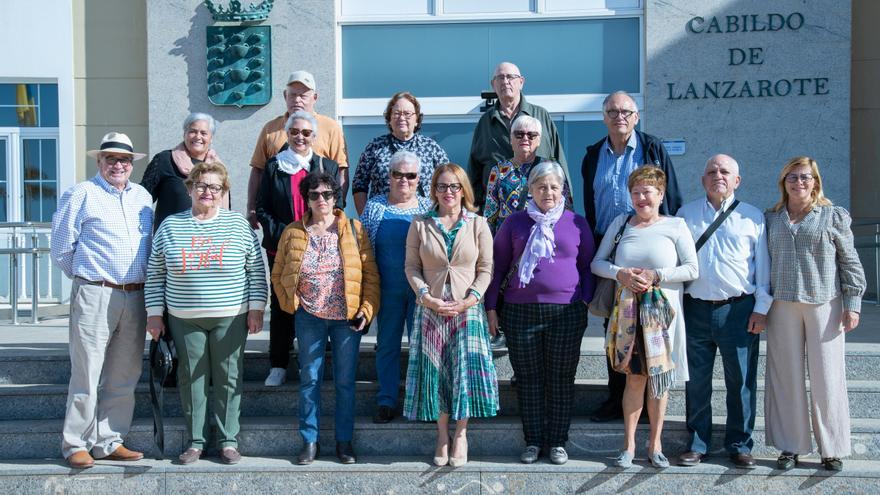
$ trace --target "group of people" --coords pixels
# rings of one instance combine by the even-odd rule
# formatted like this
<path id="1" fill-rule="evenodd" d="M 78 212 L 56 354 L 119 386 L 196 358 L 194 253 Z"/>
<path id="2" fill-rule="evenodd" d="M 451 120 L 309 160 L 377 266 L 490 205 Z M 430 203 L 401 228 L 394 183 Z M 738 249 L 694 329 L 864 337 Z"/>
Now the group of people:
<path id="1" fill-rule="evenodd" d="M 70 467 L 88 468 L 96 458 L 129 461 L 144 457 L 122 445 L 131 421 L 146 332 L 155 340 L 171 334 L 179 357 L 178 384 L 189 439 L 178 461 L 187 465 L 204 456 L 212 422 L 221 462 L 236 463 L 244 344 L 249 333 L 261 332 L 267 300 L 270 308 L 270 370 L 264 385 L 280 386 L 285 380 L 294 337 L 298 341 L 300 451 L 295 462 L 309 465 L 320 453 L 321 386 L 328 339 L 336 398 L 334 416 L 337 459 L 346 464 L 358 462 L 354 447 L 355 381 L 361 336 L 376 322 L 377 424 L 392 421 L 399 411 L 401 339 L 406 329 L 410 349 L 401 411 L 407 419 L 437 422 L 434 464 L 458 467 L 468 462 L 467 420 L 498 414 L 499 394 L 490 338 L 504 333 L 513 370 L 525 444 L 521 462 L 565 463 L 580 348 L 599 278 L 609 279 L 613 301 L 605 324 L 609 394 L 590 419 L 624 421 L 624 443 L 614 465 L 630 467 L 636 454 L 635 430 L 644 409 L 650 422 L 647 458 L 656 468 L 669 466 L 661 441 L 668 390 L 685 382 L 689 444 L 677 463 L 696 466 L 709 451 L 712 437 L 712 373 L 716 351 L 722 356 L 727 394 L 727 420 L 724 447 L 737 467 L 754 468 L 752 431 L 755 423 L 759 334 L 768 328 L 765 417 L 767 443 L 780 449 L 779 469 L 790 469 L 811 450 L 811 424 L 825 468 L 838 471 L 850 450 L 843 335 L 857 326 L 865 277 L 854 247 L 848 212 L 825 199 L 817 163 L 807 156 L 786 162 L 779 177 L 780 202 L 765 212 L 734 198 L 741 181 L 738 163 L 722 153 L 708 159 L 701 181 L 706 194 L 684 206 L 672 162 L 658 138 L 635 130 L 640 114 L 634 100 L 624 92 L 611 93 L 602 104 L 608 135 L 588 148 L 582 164 L 583 190 L 574 192 L 558 133 L 547 111 L 524 100 L 524 78 L 515 64 L 499 63 L 490 81 L 499 98 L 476 125 L 468 168 L 451 163 L 439 143 L 419 133 L 423 117 L 418 99 L 407 91 L 393 94 L 383 114 L 390 132 L 373 140 L 361 155 L 351 185 L 359 222 L 343 213 L 349 180 L 345 143 L 338 123 L 313 111 L 318 97 L 314 77 L 304 70 L 292 73 L 284 92 L 287 111 L 261 129 L 251 163 L 246 217 L 231 210 L 229 173 L 212 146 L 216 123 L 208 114 L 194 113 L 184 121 L 182 143 L 153 157 L 139 185 L 130 181 L 134 161 L 144 157 L 124 134 L 110 132 L 89 155 L 97 160 L 98 175 L 64 193 L 53 221 L 52 258 L 72 280 L 70 329 L 71 378 L 61 447 Z M 572 211 L 574 195 L 583 195 L 585 216 Z M 269 271 L 267 275 L 256 230 L 260 228 Z M 806 391 L 805 353 L 810 377 L 810 400 Z"/>

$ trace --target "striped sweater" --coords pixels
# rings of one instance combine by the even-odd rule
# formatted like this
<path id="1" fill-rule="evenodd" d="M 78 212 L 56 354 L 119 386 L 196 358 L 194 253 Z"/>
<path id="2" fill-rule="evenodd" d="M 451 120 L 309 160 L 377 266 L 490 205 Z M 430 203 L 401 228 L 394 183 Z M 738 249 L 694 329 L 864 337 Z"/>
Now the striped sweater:
<path id="1" fill-rule="evenodd" d="M 261 253 L 257 238 L 242 215 L 236 212 L 220 209 L 216 217 L 206 220 L 195 219 L 189 210 L 168 216 L 163 222 L 154 236 L 148 267 L 145 291 L 145 303 L 148 316 L 161 316 L 166 307 L 171 315 L 181 318 L 226 317 L 241 314 L 249 310 L 263 310 L 268 296 L 268 287 Z"/>

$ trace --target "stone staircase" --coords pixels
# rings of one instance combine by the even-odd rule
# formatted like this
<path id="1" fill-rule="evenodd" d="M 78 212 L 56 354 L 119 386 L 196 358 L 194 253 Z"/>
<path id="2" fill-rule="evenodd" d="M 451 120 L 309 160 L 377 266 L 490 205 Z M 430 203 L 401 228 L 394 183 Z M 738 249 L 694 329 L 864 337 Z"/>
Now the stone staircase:
<path id="1" fill-rule="evenodd" d="M 754 435 L 760 468 L 748 471 L 735 469 L 721 452 L 696 468 L 651 469 L 643 449 L 637 452 L 637 466 L 625 471 L 610 465 L 622 443 L 623 423 L 590 423 L 586 416 L 605 398 L 605 366 L 599 337 L 587 337 L 582 347 L 575 397 L 575 412 L 568 449 L 572 461 L 561 467 L 542 461 L 529 467 L 518 462 L 523 444 L 514 388 L 510 387 L 511 368 L 505 351 L 496 353 L 501 393 L 500 417 L 473 421 L 469 429 L 470 463 L 462 469 L 438 468 L 429 465 L 435 437 L 435 425 L 398 419 L 386 425 L 374 425 L 370 419 L 375 409 L 376 382 L 372 338 L 362 344 L 358 370 L 355 435 L 355 448 L 361 462 L 351 467 L 335 463 L 332 412 L 335 404 L 332 382 L 324 383 L 320 440 L 325 452 L 317 463 L 307 467 L 293 465 L 292 458 L 301 447 L 296 418 L 298 399 L 294 361 L 286 385 L 272 389 L 261 385 L 269 367 L 265 345 L 250 345 L 246 355 L 240 448 L 245 460 L 236 466 L 223 466 L 213 457 L 186 467 L 150 458 L 138 463 L 99 462 L 96 467 L 82 472 L 69 469 L 60 457 L 60 434 L 69 377 L 69 361 L 63 345 L 44 352 L 0 352 L 0 435 L 6 448 L 0 449 L 0 493 L 213 493 L 608 493 L 677 493 L 762 491 L 768 493 L 880 493 L 880 344 L 868 343 L 848 344 L 847 369 L 851 413 L 853 454 L 841 474 L 823 471 L 816 456 L 807 457 L 799 468 L 784 473 L 774 469 L 777 452 L 764 445 L 763 406 L 763 342 L 759 376 L 758 419 Z M 153 454 L 151 411 L 146 371 L 136 392 L 135 418 L 126 446 Z M 672 459 L 683 450 L 688 436 L 684 424 L 684 389 L 671 391 L 663 439 L 665 452 Z M 176 389 L 166 390 L 166 453 L 173 459 L 183 449 L 186 435 Z M 719 357 L 714 372 L 713 411 L 724 415 L 724 383 Z M 714 447 L 722 446 L 724 416 L 715 417 Z M 639 425 L 639 446 L 644 445 L 648 425 Z"/>

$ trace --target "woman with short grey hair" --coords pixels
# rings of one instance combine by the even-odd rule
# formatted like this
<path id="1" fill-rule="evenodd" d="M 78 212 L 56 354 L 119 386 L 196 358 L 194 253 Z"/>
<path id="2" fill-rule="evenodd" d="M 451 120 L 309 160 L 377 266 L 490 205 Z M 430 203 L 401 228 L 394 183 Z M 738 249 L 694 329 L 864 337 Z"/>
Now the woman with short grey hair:
<path id="1" fill-rule="evenodd" d="M 490 172 L 486 193 L 484 214 L 494 235 L 504 220 L 513 213 L 524 209 L 530 198 L 527 181 L 533 167 L 545 160 L 536 154 L 541 142 L 542 126 L 539 120 L 527 115 L 522 115 L 515 120 L 511 126 L 510 138 L 513 150 L 513 158 L 494 165 Z M 562 194 L 566 209 L 572 209 L 572 201 L 568 183 L 563 174 L 563 189 Z"/>
<path id="2" fill-rule="evenodd" d="M 260 186 L 256 198 L 256 216 L 263 229 L 262 247 L 266 249 L 269 269 L 273 269 L 278 243 L 284 230 L 290 224 L 302 219 L 307 210 L 308 200 L 300 194 L 299 185 L 309 173 L 321 171 L 336 177 L 339 169 L 338 163 L 314 152 L 312 147 L 318 135 L 318 123 L 310 112 L 297 111 L 290 114 L 284 126 L 288 140 L 276 156 L 268 160 L 262 173 Z M 290 351 L 295 333 L 293 315 L 282 310 L 275 292 L 272 290 L 270 302 L 270 371 L 264 382 L 265 386 L 281 386 L 286 380 L 286 373 L 290 358 Z M 337 197 L 336 206 L 344 208 L 344 198 Z"/>
<path id="3" fill-rule="evenodd" d="M 167 216 L 189 209 L 191 205 L 190 195 L 184 183 L 196 163 L 213 163 L 221 161 L 212 146 L 216 125 L 214 118 L 206 113 L 195 112 L 188 115 L 183 121 L 183 141 L 174 148 L 157 153 L 153 158 L 144 171 L 141 185 L 149 191 L 156 203 L 155 214 L 153 225 L 155 231 Z M 229 196 L 226 192 L 220 203 L 224 207 L 229 208 Z"/>

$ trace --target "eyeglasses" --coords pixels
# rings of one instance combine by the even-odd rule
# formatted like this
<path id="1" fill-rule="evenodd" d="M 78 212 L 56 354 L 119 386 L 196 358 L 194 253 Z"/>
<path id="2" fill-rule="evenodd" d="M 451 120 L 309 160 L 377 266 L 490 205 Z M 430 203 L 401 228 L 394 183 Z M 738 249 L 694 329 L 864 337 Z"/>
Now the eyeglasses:
<path id="1" fill-rule="evenodd" d="M 796 174 L 792 173 L 785 176 L 785 181 L 789 183 L 796 183 L 800 181 L 805 182 L 811 182 L 815 177 L 811 174 Z"/>
<path id="2" fill-rule="evenodd" d="M 624 119 L 628 119 L 634 114 L 638 112 L 632 110 L 626 109 L 622 110 L 612 109 L 605 111 L 609 118 L 615 119 L 622 115 Z"/>
<path id="3" fill-rule="evenodd" d="M 492 78 L 496 81 L 500 82 L 509 81 L 511 82 L 518 79 L 522 79 L 522 76 L 518 74 L 497 74 Z"/>
<path id="4" fill-rule="evenodd" d="M 456 193 L 462 190 L 462 185 L 459 183 L 446 184 L 444 183 L 436 183 L 435 189 L 437 192 L 444 193 L 448 190 L 454 193 Z"/>
<path id="5" fill-rule="evenodd" d="M 124 167 L 132 165 L 132 156 L 104 156 L 104 162 L 108 165 L 114 166 L 112 165 L 120 164 L 124 166 Z"/>
<path id="6" fill-rule="evenodd" d="M 327 201 L 331 200 L 334 196 L 334 193 L 331 191 L 310 191 L 308 194 L 308 199 L 311 201 L 316 201 L 320 198 L 323 197 L 324 200 Z"/>
<path id="7" fill-rule="evenodd" d="M 404 178 L 408 180 L 415 180 L 418 178 L 418 174 L 413 172 L 406 173 L 394 170 L 390 173 L 394 179 L 400 179 Z"/>
<path id="8" fill-rule="evenodd" d="M 536 132 L 514 131 L 513 134 L 516 139 L 522 139 L 526 137 L 530 140 L 534 140 L 540 136 L 540 134 Z"/>
<path id="9" fill-rule="evenodd" d="M 204 193 L 206 190 L 210 192 L 215 195 L 220 193 L 223 189 L 222 185 L 214 184 L 209 184 L 202 182 L 196 182 L 194 186 L 195 191 L 199 193 Z"/>
<path id="10" fill-rule="evenodd" d="M 412 111 L 400 111 L 394 110 L 396 111 L 392 111 L 391 116 L 396 119 L 402 117 L 408 119 L 416 115 L 416 113 Z"/>
<path id="11" fill-rule="evenodd" d="M 301 134 L 305 137 L 307 138 L 311 136 L 313 134 L 313 130 L 308 129 L 304 129 L 290 128 L 288 132 L 292 136 L 297 136 Z"/>

